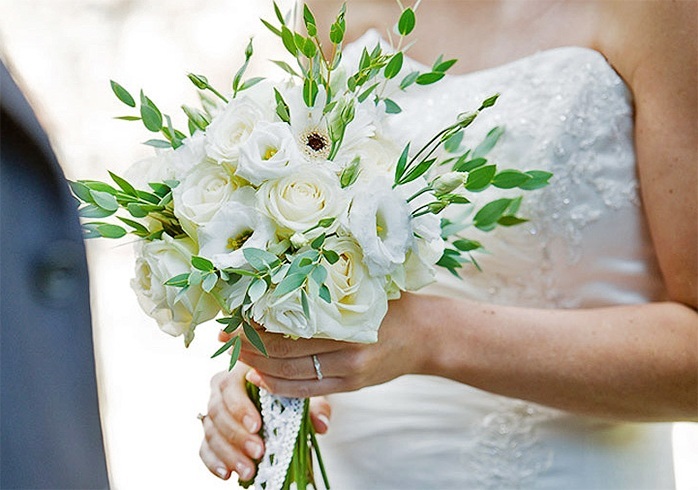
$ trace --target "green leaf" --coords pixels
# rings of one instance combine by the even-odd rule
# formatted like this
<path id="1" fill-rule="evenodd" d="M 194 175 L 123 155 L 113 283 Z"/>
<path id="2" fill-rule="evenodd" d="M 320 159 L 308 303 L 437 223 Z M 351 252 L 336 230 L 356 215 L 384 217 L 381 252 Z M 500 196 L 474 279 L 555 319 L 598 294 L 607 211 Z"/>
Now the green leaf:
<path id="1" fill-rule="evenodd" d="M 263 77 L 254 77 L 245 81 L 241 87 L 240 86 L 239 91 L 242 91 L 248 89 L 253 86 L 262 81 L 266 78 Z"/>
<path id="2" fill-rule="evenodd" d="M 281 25 L 285 25 L 285 20 L 276 2 L 274 0 L 273 5 L 274 11 L 277 18 L 281 24 Z"/>
<path id="3" fill-rule="evenodd" d="M 252 303 L 256 303 L 264 294 L 267 290 L 268 286 L 266 281 L 260 278 L 253 279 L 248 288 L 247 293 Z"/>
<path id="4" fill-rule="evenodd" d="M 111 211 L 115 211 L 119 209 L 119 205 L 115 197 L 111 194 L 103 191 L 91 190 L 90 193 L 93 199 L 93 202 L 99 207 L 106 210 Z"/>
<path id="5" fill-rule="evenodd" d="M 91 194 L 88 186 L 80 182 L 68 181 L 69 186 L 74 195 L 79 199 L 84 202 L 89 203 L 94 203 L 94 200 Z"/>
<path id="6" fill-rule="evenodd" d="M 501 218 L 497 220 L 497 224 L 508 227 L 518 225 L 524 223 L 528 221 L 527 219 L 521 218 L 511 215 L 506 215 L 501 217 Z"/>
<path id="7" fill-rule="evenodd" d="M 411 8 L 406 8 L 401 14 L 398 23 L 398 31 L 402 36 L 406 36 L 410 34 L 413 30 L 415 26 L 416 22 L 416 18 L 415 13 Z"/>
<path id="8" fill-rule="evenodd" d="M 547 186 L 549 182 L 549 180 L 554 174 L 545 171 L 535 170 L 524 172 L 532 178 L 518 187 L 523 190 L 535 190 Z"/>
<path id="9" fill-rule="evenodd" d="M 500 127 L 496 127 L 489 131 L 483 142 L 478 145 L 473 152 L 472 158 L 482 157 L 491 151 L 496 144 L 499 139 L 504 132 L 504 129 Z"/>
<path id="10" fill-rule="evenodd" d="M 212 272 L 205 275 L 202 284 L 202 288 L 205 292 L 209 293 L 213 290 L 216 285 L 218 281 L 218 276 Z"/>
<path id="11" fill-rule="evenodd" d="M 452 153 L 456 153 L 458 150 L 462 141 L 464 134 L 463 130 L 458 130 L 445 140 L 444 144 L 444 148 L 447 152 Z"/>
<path id="12" fill-rule="evenodd" d="M 263 24 L 273 33 L 278 36 L 281 37 L 281 31 L 275 27 L 265 20 L 264 19 L 260 19 Z"/>
<path id="13" fill-rule="evenodd" d="M 149 230 L 143 225 L 142 224 L 124 217 L 117 217 L 118 219 L 127 225 L 130 226 L 135 229 L 138 233 L 146 235 L 149 233 Z"/>
<path id="14" fill-rule="evenodd" d="M 119 117 L 114 117 L 114 119 L 128 121 L 140 121 L 141 119 L 141 117 L 135 116 L 117 116 Z"/>
<path id="15" fill-rule="evenodd" d="M 85 218 L 90 218 L 90 219 L 107 217 L 113 215 L 116 211 L 111 211 L 104 209 L 92 204 L 83 207 L 78 210 L 80 217 Z"/>
<path id="16" fill-rule="evenodd" d="M 277 103 L 276 112 L 279 117 L 283 122 L 290 123 L 290 117 L 289 108 L 283 97 L 276 88 L 274 88 L 275 98 Z"/>
<path id="17" fill-rule="evenodd" d="M 295 273 L 288 275 L 279 283 L 274 291 L 274 295 L 278 297 L 283 296 L 296 290 L 303 286 L 307 278 L 307 275 L 302 273 Z"/>
<path id="18" fill-rule="evenodd" d="M 137 196 L 137 193 L 135 189 L 129 182 L 110 171 L 109 170 L 109 174 L 116 184 L 126 193 L 132 196 Z"/>
<path id="19" fill-rule="evenodd" d="M 453 59 L 444 61 L 441 61 L 441 56 L 439 58 L 432 68 L 432 71 L 435 72 L 445 73 L 449 69 L 457 62 L 457 59 Z"/>
<path id="20" fill-rule="evenodd" d="M 511 199 L 506 198 L 502 198 L 491 202 L 482 207 L 476 214 L 473 219 L 474 225 L 478 228 L 485 228 L 497 222 L 502 216 L 511 202 Z"/>
<path id="21" fill-rule="evenodd" d="M 446 75 L 441 72 L 429 72 L 421 74 L 417 77 L 415 82 L 419 85 L 427 85 L 435 83 L 442 79 Z"/>
<path id="22" fill-rule="evenodd" d="M 395 102 L 391 99 L 390 99 L 385 98 L 384 101 L 386 108 L 386 113 L 391 114 L 397 114 L 401 112 L 402 112 L 402 110 L 400 106 Z"/>
<path id="23" fill-rule="evenodd" d="M 453 245 L 459 250 L 465 252 L 469 252 L 478 249 L 482 248 L 482 245 L 478 242 L 473 240 L 465 239 L 454 240 Z"/>
<path id="24" fill-rule="evenodd" d="M 320 249 L 324 242 L 326 237 L 325 233 L 322 233 L 322 234 L 315 238 L 310 244 L 311 248 L 318 250 Z"/>
<path id="25" fill-rule="evenodd" d="M 154 139 L 150 139 L 143 143 L 144 145 L 151 146 L 151 147 L 163 149 L 172 147 L 171 143 L 165 140 Z"/>
<path id="26" fill-rule="evenodd" d="M 241 349 L 241 340 L 239 336 L 235 336 L 233 340 L 233 348 L 231 353 L 231 357 L 229 363 L 229 371 L 232 370 L 234 366 L 239 358 L 240 353 Z"/>
<path id="27" fill-rule="evenodd" d="M 331 296 L 329 288 L 325 285 L 323 284 L 319 289 L 319 294 L 320 298 L 324 300 L 326 303 L 330 304 L 332 300 L 331 301 Z"/>
<path id="28" fill-rule="evenodd" d="M 127 234 L 126 230 L 121 227 L 117 225 L 109 224 L 105 223 L 103 224 L 99 224 L 96 229 L 102 237 L 107 238 L 119 239 Z"/>
<path id="29" fill-rule="evenodd" d="M 492 185 L 498 188 L 507 189 L 518 187 L 531 179 L 531 176 L 517 170 L 511 169 L 509 170 L 504 170 L 496 174 L 492 181 Z"/>
<path id="30" fill-rule="evenodd" d="M 279 259 L 275 255 L 263 250 L 251 247 L 243 248 L 243 254 L 248 263 L 257 271 L 262 271 L 269 270 L 276 266 L 280 263 Z"/>
<path id="31" fill-rule="evenodd" d="M 136 107 L 136 103 L 134 99 L 128 91 L 122 86 L 118 83 L 112 80 L 110 80 L 111 87 L 114 93 L 119 100 L 125 104 L 130 107 Z"/>
<path id="32" fill-rule="evenodd" d="M 362 93 L 359 94 L 358 99 L 359 103 L 364 102 L 368 97 L 379 85 L 379 83 L 374 83 L 376 84 L 372 84 L 369 88 L 365 89 Z"/>
<path id="33" fill-rule="evenodd" d="M 189 273 L 185 273 L 174 276 L 167 281 L 163 284 L 167 286 L 180 287 L 186 287 L 189 283 Z"/>
<path id="34" fill-rule="evenodd" d="M 209 260 L 203 257 L 199 256 L 192 256 L 191 261 L 191 265 L 196 269 L 205 272 L 211 272 L 215 270 L 214 264 Z"/>
<path id="35" fill-rule="evenodd" d="M 415 83 L 417 79 L 420 75 L 420 71 L 413 71 L 404 77 L 400 84 L 400 89 L 404 90 L 405 89 L 409 86 Z"/>
<path id="36" fill-rule="evenodd" d="M 151 106 L 146 104 L 142 104 L 140 110 L 142 120 L 144 125 L 149 131 L 154 132 L 158 132 L 161 130 L 163 123 L 163 119 L 161 113 Z"/>
<path id="37" fill-rule="evenodd" d="M 284 46 L 291 55 L 295 57 L 297 56 L 298 50 L 293 33 L 286 27 L 282 26 L 281 32 L 281 36 L 282 42 Z"/>
<path id="38" fill-rule="evenodd" d="M 307 293 L 302 288 L 301 293 L 301 302 L 303 310 L 304 315 L 309 321 L 310 317 L 310 309 L 309 307 Z"/>
<path id="39" fill-rule="evenodd" d="M 261 353 L 265 356 L 268 356 L 266 349 L 260 336 L 256 329 L 246 321 L 243 321 L 242 324 L 245 335 L 252 345 Z"/>
<path id="40" fill-rule="evenodd" d="M 283 70 L 293 76 L 300 77 L 301 75 L 287 63 L 283 61 L 273 60 L 270 61 L 275 64 L 281 68 Z"/>
<path id="41" fill-rule="evenodd" d="M 487 159 L 483 158 L 467 159 L 469 157 L 469 153 L 467 153 L 457 160 L 453 167 L 453 171 L 464 172 L 470 172 L 477 168 L 484 166 L 487 162 Z"/>
<path id="42" fill-rule="evenodd" d="M 311 278 L 315 281 L 318 286 L 320 286 L 324 283 L 326 279 L 328 274 L 326 268 L 321 265 L 317 265 L 313 270 L 311 274 Z"/>
<path id="43" fill-rule="evenodd" d="M 392 56 L 387 64 L 384 69 L 384 75 L 386 79 L 391 79 L 398 75 L 402 67 L 404 58 L 402 53 L 403 52 L 399 51 Z"/>
<path id="44" fill-rule="evenodd" d="M 126 206 L 128 211 L 134 218 L 143 218 L 148 216 L 149 212 L 141 205 L 135 203 L 131 203 Z"/>
<path id="45" fill-rule="evenodd" d="M 492 180 L 496 172 L 496 165 L 487 165 L 477 168 L 468 174 L 468 178 L 465 184 L 466 189 L 472 192 L 476 192 L 481 191 L 488 187 Z"/>
<path id="46" fill-rule="evenodd" d="M 316 99 L 319 90 L 318 85 L 316 81 L 311 79 L 305 79 L 303 86 L 303 99 L 307 107 L 314 107 Z"/>
<path id="47" fill-rule="evenodd" d="M 395 181 L 396 183 L 400 181 L 404 173 L 407 164 L 409 153 L 410 143 L 408 143 L 403 150 L 396 165 L 395 176 Z"/>
<path id="48" fill-rule="evenodd" d="M 339 256 L 335 251 L 326 249 L 322 251 L 322 254 L 325 259 L 329 264 L 333 264 L 337 262 L 339 260 Z"/>
<path id="49" fill-rule="evenodd" d="M 435 163 L 436 159 L 429 159 L 421 162 L 415 167 L 410 170 L 404 178 L 400 180 L 399 184 L 404 184 L 412 181 L 416 179 L 426 173 L 432 166 Z"/>

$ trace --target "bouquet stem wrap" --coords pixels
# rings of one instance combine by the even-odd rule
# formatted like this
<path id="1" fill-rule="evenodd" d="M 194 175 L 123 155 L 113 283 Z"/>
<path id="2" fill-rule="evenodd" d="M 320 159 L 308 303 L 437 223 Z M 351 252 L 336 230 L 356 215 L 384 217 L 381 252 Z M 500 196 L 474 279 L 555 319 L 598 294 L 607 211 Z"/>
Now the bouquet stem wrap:
<path id="1" fill-rule="evenodd" d="M 314 429 L 310 420 L 308 399 L 277 396 L 248 384 L 248 392 L 262 414 L 263 424 L 263 436 L 265 441 L 266 451 L 259 464 L 257 474 L 253 481 L 255 490 L 276 490 L 318 488 L 314 479 L 313 454 L 317 457 L 325 488 L 330 488 L 319 451 Z M 247 488 L 252 482 L 240 482 Z"/>

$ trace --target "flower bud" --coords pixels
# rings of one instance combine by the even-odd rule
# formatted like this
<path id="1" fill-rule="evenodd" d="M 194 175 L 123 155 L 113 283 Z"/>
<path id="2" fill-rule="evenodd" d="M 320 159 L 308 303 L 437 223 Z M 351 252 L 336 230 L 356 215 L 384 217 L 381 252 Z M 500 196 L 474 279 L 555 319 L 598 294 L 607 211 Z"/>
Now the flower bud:
<path id="1" fill-rule="evenodd" d="M 187 75 L 191 82 L 198 88 L 202 90 L 203 90 L 207 89 L 209 85 L 206 77 L 202 75 L 198 75 L 191 73 Z"/>
<path id="2" fill-rule="evenodd" d="M 448 206 L 448 202 L 446 201 L 435 201 L 428 204 L 428 211 L 433 214 L 439 214 L 444 209 Z"/>
<path id="3" fill-rule="evenodd" d="M 464 184 L 465 180 L 464 174 L 460 172 L 452 171 L 439 176 L 433 181 L 431 185 L 435 195 L 437 197 L 450 193 Z"/>
<path id="4" fill-rule="evenodd" d="M 309 240 L 301 233 L 296 232 L 290 237 L 290 241 L 293 247 L 297 249 L 301 248 L 305 246 L 309 243 Z"/>

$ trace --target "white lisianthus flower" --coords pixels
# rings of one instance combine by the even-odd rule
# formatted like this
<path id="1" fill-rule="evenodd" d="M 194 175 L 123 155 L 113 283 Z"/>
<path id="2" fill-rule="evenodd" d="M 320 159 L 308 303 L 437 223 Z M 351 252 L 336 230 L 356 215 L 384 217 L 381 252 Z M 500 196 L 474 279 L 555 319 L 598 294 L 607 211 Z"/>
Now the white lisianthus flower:
<path id="1" fill-rule="evenodd" d="M 288 124 L 280 122 L 274 123 L 260 122 L 254 129 L 245 143 L 240 146 L 239 157 L 236 174 L 257 186 L 268 180 L 276 179 L 294 173 L 300 167 L 302 160 Z"/>
<path id="2" fill-rule="evenodd" d="M 244 248 L 252 247 L 266 250 L 275 238 L 274 226 L 268 218 L 260 213 L 254 208 L 235 201 L 230 201 L 223 204 L 212 219 L 198 228 L 198 241 L 201 255 L 210 259 L 217 268 L 224 269 L 230 267 L 239 268 L 247 264 L 242 252 Z"/>
<path id="3" fill-rule="evenodd" d="M 336 229 L 339 221 L 346 212 L 348 202 L 346 193 L 340 188 L 336 175 L 314 166 L 310 167 L 304 166 L 297 172 L 277 180 L 265 182 L 257 192 L 257 207 L 277 223 L 279 236 L 290 237 L 296 234 L 302 234 L 309 229 L 317 225 L 320 220 L 327 218 L 337 218 L 329 228 L 318 228 L 307 234 L 306 238 L 314 237 L 325 231 L 329 233 Z"/>
<path id="4" fill-rule="evenodd" d="M 264 108 L 249 96 L 242 96 L 230 101 L 225 108 L 216 115 L 206 129 L 206 142 L 205 146 L 207 155 L 220 164 L 227 164 L 234 168 L 237 163 L 239 155 L 239 148 L 249 137 L 259 122 L 270 120 L 270 115 L 266 114 Z"/>
<path id="5" fill-rule="evenodd" d="M 367 343 L 377 341 L 378 329 L 388 309 L 388 302 L 384 278 L 371 276 L 363 260 L 363 256 L 360 246 L 349 236 L 334 236 L 327 239 L 324 246 L 328 249 L 335 251 L 339 256 L 339 260 L 333 264 L 324 261 L 321 262 L 328 272 L 325 284 L 330 292 L 331 302 L 327 303 L 316 294 L 309 294 L 311 309 L 317 311 L 317 330 L 316 337 Z"/>
<path id="6" fill-rule="evenodd" d="M 348 227 L 363 250 L 365 262 L 372 276 L 384 276 L 391 273 L 395 268 L 403 263 L 407 252 L 413 244 L 413 239 L 411 223 L 411 213 L 403 197 L 397 192 L 392 189 L 390 181 L 385 178 L 378 178 L 373 181 L 357 188 L 353 198 L 348 217 Z"/>
<path id="7" fill-rule="evenodd" d="M 197 238 L 197 228 L 211 220 L 222 204 L 230 200 L 234 192 L 245 184 L 240 179 L 233 176 L 222 166 L 205 162 L 195 167 L 173 190 L 174 211 L 184 231 L 192 238 Z"/>
<path id="8" fill-rule="evenodd" d="M 379 177 L 384 177 L 388 179 L 393 179 L 396 165 L 402 151 L 394 142 L 390 140 L 370 138 L 363 142 L 363 144 L 356 148 L 353 154 L 360 159 L 358 181 L 365 184 L 374 180 Z"/>
<path id="9" fill-rule="evenodd" d="M 401 289 L 415 291 L 435 281 L 436 277 L 436 270 L 435 265 L 441 257 L 445 248 L 445 243 L 441 236 L 441 220 L 437 214 L 427 213 L 412 219 L 411 222 L 414 239 L 413 245 L 407 256 L 400 275 L 394 275 Z M 407 200 L 429 184 L 421 177 L 409 183 L 396 188 Z M 417 196 L 409 204 L 411 212 L 435 199 L 430 191 Z M 446 176 L 441 182 L 442 188 L 455 186 L 455 181 L 459 180 L 462 186 L 462 181 L 459 176 Z"/>
<path id="10" fill-rule="evenodd" d="M 254 321 L 264 326 L 266 331 L 288 335 L 293 337 L 310 338 L 316 336 L 317 324 L 314 314 L 311 309 L 309 320 L 305 315 L 302 304 L 301 289 L 292 292 L 280 297 L 275 296 L 272 291 L 267 292 L 251 306 L 251 316 Z"/>
<path id="11" fill-rule="evenodd" d="M 192 254 L 196 251 L 195 244 L 189 239 L 174 239 L 163 233 L 163 240 L 157 240 L 140 242 L 137 251 L 135 277 L 130 283 L 144 312 L 156 320 L 161 330 L 173 336 L 184 335 L 187 344 L 193 339 L 195 325 L 213 319 L 220 309 L 215 300 L 198 286 L 190 286 L 186 293 L 180 297 L 179 301 L 175 302 L 179 288 L 163 285 L 166 281 L 177 275 L 190 272 L 191 268 L 190 263 Z"/>

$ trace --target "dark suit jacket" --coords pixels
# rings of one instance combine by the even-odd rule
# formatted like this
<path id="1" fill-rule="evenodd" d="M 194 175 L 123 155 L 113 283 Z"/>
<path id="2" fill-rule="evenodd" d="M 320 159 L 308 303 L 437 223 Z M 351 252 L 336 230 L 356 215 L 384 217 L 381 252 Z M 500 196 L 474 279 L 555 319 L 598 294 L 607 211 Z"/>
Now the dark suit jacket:
<path id="1" fill-rule="evenodd" d="M 107 475 L 97 397 L 85 251 L 74 202 L 48 140 L 30 108 L 5 68 L 0 64 L 0 416 L 0 489 L 91 489 L 108 487 Z"/>

